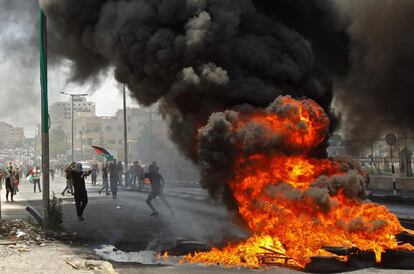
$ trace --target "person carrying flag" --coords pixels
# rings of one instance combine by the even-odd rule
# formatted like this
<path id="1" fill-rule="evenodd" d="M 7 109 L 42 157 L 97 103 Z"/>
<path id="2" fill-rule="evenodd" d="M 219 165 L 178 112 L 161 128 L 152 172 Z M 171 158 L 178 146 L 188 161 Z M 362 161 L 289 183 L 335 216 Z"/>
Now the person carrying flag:
<path id="1" fill-rule="evenodd" d="M 32 181 L 34 185 L 34 193 L 36 193 L 36 186 L 38 186 L 38 189 L 40 193 L 41 191 L 40 180 L 41 172 L 39 167 L 36 167 L 31 171 Z"/>

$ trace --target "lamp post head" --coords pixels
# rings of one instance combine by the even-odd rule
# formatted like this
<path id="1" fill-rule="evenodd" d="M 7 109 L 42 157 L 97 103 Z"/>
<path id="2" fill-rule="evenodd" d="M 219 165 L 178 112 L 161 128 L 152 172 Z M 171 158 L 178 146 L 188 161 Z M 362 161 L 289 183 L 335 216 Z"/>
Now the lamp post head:
<path id="1" fill-rule="evenodd" d="M 79 96 L 79 97 L 83 96 L 87 96 L 90 94 L 84 93 L 78 94 L 74 94 L 68 93 L 61 91 L 60 93 L 64 95 L 73 96 L 71 97 Z"/>

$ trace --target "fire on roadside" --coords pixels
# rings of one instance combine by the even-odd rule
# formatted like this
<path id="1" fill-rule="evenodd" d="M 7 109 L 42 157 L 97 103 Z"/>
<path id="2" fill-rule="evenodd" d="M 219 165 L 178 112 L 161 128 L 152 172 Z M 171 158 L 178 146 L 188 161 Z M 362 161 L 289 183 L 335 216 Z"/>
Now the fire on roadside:
<path id="1" fill-rule="evenodd" d="M 264 129 L 261 138 L 270 142 L 276 139 L 279 148 L 274 151 L 265 151 L 247 155 L 243 153 L 244 143 L 238 143 L 239 155 L 233 166 L 233 178 L 228 182 L 238 206 L 239 214 L 247 225 L 252 236 L 243 243 L 231 243 L 223 249 L 214 248 L 210 251 L 187 255 L 184 260 L 191 263 L 218 264 L 231 266 L 260 267 L 262 263 L 261 256 L 265 253 L 274 255 L 274 262 L 303 268 L 310 261 L 311 257 L 332 254 L 324 250 L 324 246 L 355 248 L 366 251 L 374 250 L 378 262 L 382 251 L 389 249 L 403 249 L 414 250 L 413 246 L 406 244 L 399 247 L 395 235 L 405 230 L 396 218 L 386 207 L 366 201 L 360 197 L 361 193 L 352 193 L 352 189 L 363 189 L 366 177 L 362 170 L 348 167 L 355 164 L 351 160 L 319 158 L 308 156 L 310 152 L 324 141 L 328 132 L 329 120 L 324 110 L 313 101 L 308 99 L 297 100 L 290 97 L 278 97 L 279 103 L 285 111 L 279 114 L 262 112 L 241 114 L 238 122 L 234 124 L 232 130 L 237 131 L 243 130 L 252 124 L 258 125 Z"/>

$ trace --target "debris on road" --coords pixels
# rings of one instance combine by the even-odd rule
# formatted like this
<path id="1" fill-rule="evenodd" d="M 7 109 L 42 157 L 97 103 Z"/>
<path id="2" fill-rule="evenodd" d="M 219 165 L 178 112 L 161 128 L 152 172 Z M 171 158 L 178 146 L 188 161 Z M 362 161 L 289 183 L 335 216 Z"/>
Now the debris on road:
<path id="1" fill-rule="evenodd" d="M 14 245 L 17 243 L 21 243 L 25 244 L 34 243 L 40 244 L 46 241 L 46 236 L 44 232 L 38 227 L 32 225 L 22 220 L 14 220 L 10 221 L 0 220 L 0 245 Z"/>
<path id="2" fill-rule="evenodd" d="M 76 270 L 99 270 L 103 273 L 108 274 L 115 274 L 117 273 L 113 268 L 112 264 L 106 261 L 98 260 L 88 260 L 75 259 L 71 260 L 66 260 L 66 263 Z"/>

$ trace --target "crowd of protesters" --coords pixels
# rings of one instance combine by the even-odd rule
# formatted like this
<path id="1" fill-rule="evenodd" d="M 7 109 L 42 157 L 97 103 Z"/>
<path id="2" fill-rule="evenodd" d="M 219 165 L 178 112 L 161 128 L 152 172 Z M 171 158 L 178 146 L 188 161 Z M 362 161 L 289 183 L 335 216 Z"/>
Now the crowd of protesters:
<path id="1" fill-rule="evenodd" d="M 165 184 L 164 180 L 155 161 L 149 165 L 146 172 L 143 166 L 137 160 L 125 170 L 122 162 L 114 160 L 100 164 L 94 163 L 86 171 L 81 163 L 72 162 L 66 165 L 59 163 L 50 167 L 50 177 L 53 182 L 55 173 L 66 179 L 66 185 L 60 194 L 64 197 L 66 193 L 74 196 L 78 221 L 84 221 L 83 213 L 88 202 L 88 198 L 85 179 L 90 176 L 92 186 L 97 186 L 99 175 L 102 180 L 102 186 L 98 192 L 100 196 L 103 191 L 107 195 L 112 195 L 113 200 L 118 198 L 118 187 L 123 186 L 138 190 L 142 190 L 145 185 L 152 185 L 146 203 L 152 211 L 151 216 L 158 216 L 158 213 L 152 204 L 152 200 L 159 197 L 164 204 L 168 207 L 173 216 L 174 212 L 165 197 L 163 188 Z M 18 166 L 9 161 L 2 169 L 0 166 L 0 190 L 4 186 L 6 190 L 6 202 L 14 202 L 14 197 L 19 190 L 20 178 L 25 177 L 29 183 L 33 184 L 33 192 L 42 192 L 41 183 L 42 170 L 38 165 L 30 166 Z"/>

